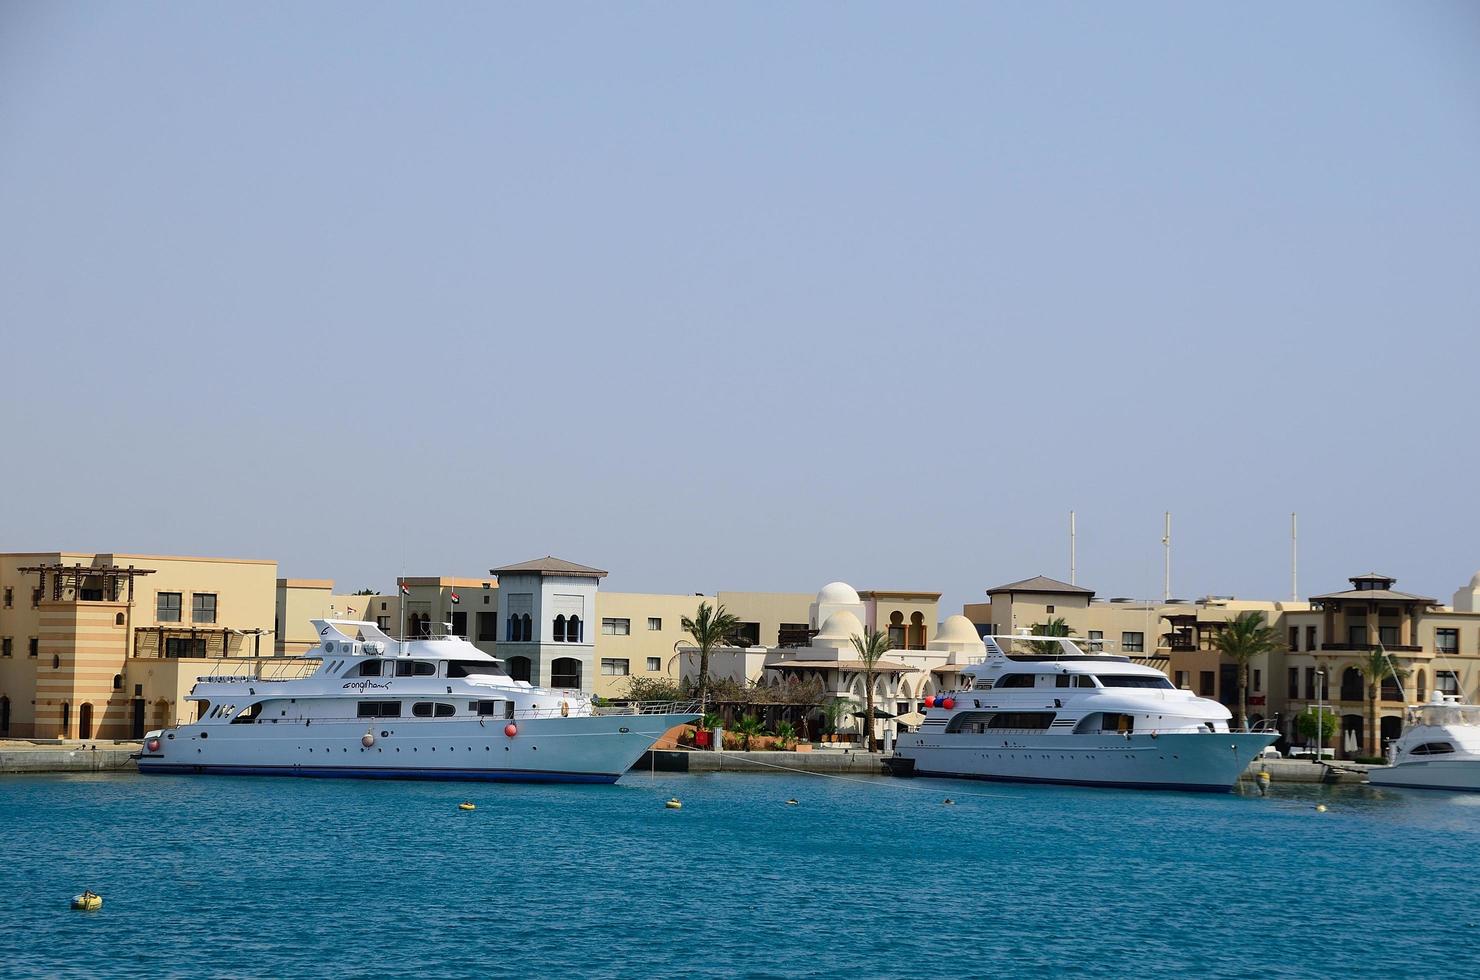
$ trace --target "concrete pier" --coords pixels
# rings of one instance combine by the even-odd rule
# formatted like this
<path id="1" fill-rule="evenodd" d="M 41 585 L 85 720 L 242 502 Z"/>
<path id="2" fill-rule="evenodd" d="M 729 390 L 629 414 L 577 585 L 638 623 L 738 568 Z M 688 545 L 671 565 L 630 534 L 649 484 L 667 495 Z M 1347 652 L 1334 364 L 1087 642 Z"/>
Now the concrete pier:
<path id="1" fill-rule="evenodd" d="M 658 751 L 646 753 L 630 771 L 635 773 L 653 769 L 664 772 L 740 772 L 769 773 L 796 772 L 865 775 L 881 775 L 885 773 L 882 753 L 828 750 L 805 752 L 781 751 L 681 751 Z"/>
<path id="2" fill-rule="evenodd" d="M 0 741 L 0 773 L 43 773 L 130 771 L 134 768 L 130 756 L 140 751 L 141 745 L 133 742 L 36 740 L 32 741 Z"/>

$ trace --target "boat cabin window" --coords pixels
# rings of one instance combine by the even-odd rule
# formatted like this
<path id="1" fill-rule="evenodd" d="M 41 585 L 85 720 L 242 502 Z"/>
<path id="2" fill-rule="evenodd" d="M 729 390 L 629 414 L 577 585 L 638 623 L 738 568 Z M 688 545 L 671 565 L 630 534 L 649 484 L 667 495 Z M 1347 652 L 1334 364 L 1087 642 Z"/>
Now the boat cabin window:
<path id="1" fill-rule="evenodd" d="M 398 661 L 395 665 L 395 676 L 399 677 L 418 676 L 436 676 L 436 667 L 434 663 L 417 661 Z"/>
<path id="2" fill-rule="evenodd" d="M 1035 675 L 1031 674 L 1010 674 L 1002 676 L 994 684 L 995 689 L 1012 688 L 1033 688 Z"/>
<path id="3" fill-rule="evenodd" d="M 361 718 L 397 718 L 401 716 L 401 701 L 359 701 L 358 706 L 357 716 Z"/>
<path id="4" fill-rule="evenodd" d="M 470 702 L 469 709 L 474 711 L 480 716 L 492 716 L 502 713 L 501 702 L 497 700 L 481 700 L 474 702 Z"/>
<path id="5" fill-rule="evenodd" d="M 446 676 L 450 678 L 461 678 L 473 675 L 484 675 L 501 676 L 503 673 L 496 662 L 491 661 L 452 661 L 448 663 Z"/>
<path id="6" fill-rule="evenodd" d="M 1175 689 L 1171 681 L 1164 676 L 1114 675 L 1096 675 L 1101 685 L 1107 688 L 1122 688 Z"/>
<path id="7" fill-rule="evenodd" d="M 1043 731 L 1049 728 L 1055 717 L 1055 712 L 1009 712 L 970 711 L 957 713 L 946 726 L 946 733 L 968 733 L 983 734 L 994 731 L 1013 730 Z"/>
<path id="8" fill-rule="evenodd" d="M 413 717 L 451 717 L 457 712 L 453 704 L 426 702 L 418 702 L 413 704 Z"/>
<path id="9" fill-rule="evenodd" d="M 360 664 L 357 671 L 349 676 L 374 677 L 379 677 L 382 673 L 382 661 L 377 659 L 366 661 Z"/>
<path id="10" fill-rule="evenodd" d="M 1410 755 L 1432 755 L 1453 753 L 1456 750 L 1450 742 L 1431 742 L 1420 744 L 1410 751 Z"/>
<path id="11" fill-rule="evenodd" d="M 262 711 L 263 703 L 257 702 L 244 710 L 236 717 L 232 719 L 231 724 L 251 724 L 259 717 Z"/>
<path id="12" fill-rule="evenodd" d="M 1093 712 L 1082 718 L 1076 725 L 1074 729 L 1074 734 L 1094 734 L 1104 732 L 1128 733 L 1134 731 L 1134 717 L 1128 714 L 1109 712 Z"/>
<path id="13" fill-rule="evenodd" d="M 1094 688 L 1095 684 L 1091 676 L 1086 674 L 1078 674 L 1062 673 L 1055 678 L 1055 688 Z"/>

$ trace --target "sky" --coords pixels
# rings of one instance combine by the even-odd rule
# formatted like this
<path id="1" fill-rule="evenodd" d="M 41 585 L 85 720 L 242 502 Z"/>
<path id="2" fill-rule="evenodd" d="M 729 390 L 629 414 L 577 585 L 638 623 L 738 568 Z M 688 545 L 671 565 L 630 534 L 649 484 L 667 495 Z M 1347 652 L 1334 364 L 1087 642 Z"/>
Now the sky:
<path id="1" fill-rule="evenodd" d="M 1105 596 L 1161 596 L 1163 512 L 1173 513 L 1172 594 L 1288 598 L 1291 512 L 1300 513 L 1300 595 L 1332 591 L 1369 569 L 1444 600 L 1480 566 L 1476 409 L 1480 338 L 1480 8 L 1470 2 L 1253 4 L 40 3 L 0 0 L 0 551 L 59 549 L 276 558 L 281 574 L 390 590 L 396 575 L 474 575 L 547 553 L 607 569 L 614 592 L 812 591 L 837 578 L 861 588 L 941 590 L 943 611 L 1034 573 L 1068 578 L 1068 512 L 1078 513 L 1078 581 Z"/>

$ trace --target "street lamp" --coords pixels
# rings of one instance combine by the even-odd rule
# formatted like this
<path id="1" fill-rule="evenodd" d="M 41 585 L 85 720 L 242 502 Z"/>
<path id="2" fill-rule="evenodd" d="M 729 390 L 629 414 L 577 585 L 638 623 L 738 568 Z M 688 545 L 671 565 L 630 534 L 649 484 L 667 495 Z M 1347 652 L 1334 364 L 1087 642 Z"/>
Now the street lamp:
<path id="1" fill-rule="evenodd" d="M 1325 669 L 1318 664 L 1315 671 L 1317 702 L 1316 731 L 1316 758 L 1318 762 L 1324 759 L 1324 720 L 1322 703 L 1323 686 L 1326 675 Z"/>

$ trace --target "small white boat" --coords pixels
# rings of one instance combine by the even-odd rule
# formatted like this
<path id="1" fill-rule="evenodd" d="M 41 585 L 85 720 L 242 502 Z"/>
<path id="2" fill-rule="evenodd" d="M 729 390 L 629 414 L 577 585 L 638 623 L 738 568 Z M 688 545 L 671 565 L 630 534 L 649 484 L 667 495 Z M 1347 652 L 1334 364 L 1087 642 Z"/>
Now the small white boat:
<path id="1" fill-rule="evenodd" d="M 1368 776 L 1370 784 L 1378 786 L 1433 789 L 1456 791 L 1480 791 L 1480 705 L 1462 704 L 1456 696 L 1435 691 L 1428 703 L 1408 707 L 1403 734 L 1389 746 L 1391 765 L 1370 770 Z"/>

